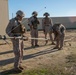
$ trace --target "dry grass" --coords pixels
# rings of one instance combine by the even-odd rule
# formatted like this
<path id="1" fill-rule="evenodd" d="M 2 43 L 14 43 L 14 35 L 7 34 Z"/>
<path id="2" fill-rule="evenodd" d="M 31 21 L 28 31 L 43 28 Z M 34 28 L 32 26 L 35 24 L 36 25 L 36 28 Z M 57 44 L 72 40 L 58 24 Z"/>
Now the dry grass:
<path id="1" fill-rule="evenodd" d="M 6 45 L 5 42 L 0 40 L 0 72 L 3 72 L 3 74 L 1 74 L 1 75 L 5 74 L 3 75 L 74 75 L 76 74 L 75 69 L 76 71 L 76 58 L 75 60 L 76 56 L 76 37 L 75 39 L 76 35 L 76 31 L 71 30 L 66 32 L 66 38 L 64 39 L 68 40 L 66 39 L 71 39 L 73 37 L 75 38 L 67 42 L 65 42 L 64 47 L 64 49 L 62 50 L 53 50 L 51 49 L 55 46 L 49 44 L 51 43 L 50 40 L 46 46 L 44 45 L 45 43 L 45 41 L 39 41 L 39 43 L 40 47 L 36 48 L 31 48 L 30 39 L 29 41 L 25 41 L 24 43 L 25 45 L 24 56 L 23 65 L 25 65 L 27 67 L 26 70 L 19 74 L 12 73 L 12 71 L 10 74 L 9 70 L 13 68 L 13 62 L 14 56 L 12 48 L 12 45 L 9 39 L 8 43 L 9 41 L 10 45 L 10 47 L 7 43 Z M 40 33 L 39 36 L 39 37 L 43 37 L 45 36 L 41 33 L 43 32 L 38 32 Z M 28 31 L 27 36 L 31 36 L 30 35 Z"/>

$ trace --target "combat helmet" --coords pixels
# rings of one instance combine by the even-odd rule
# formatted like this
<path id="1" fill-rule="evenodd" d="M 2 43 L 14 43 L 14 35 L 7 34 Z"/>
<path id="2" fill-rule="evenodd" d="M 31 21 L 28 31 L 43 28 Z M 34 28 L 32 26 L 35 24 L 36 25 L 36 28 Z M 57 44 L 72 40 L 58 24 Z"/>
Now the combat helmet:
<path id="1" fill-rule="evenodd" d="M 35 11 L 31 14 L 33 15 L 37 15 L 39 14 Z"/>
<path id="2" fill-rule="evenodd" d="M 47 12 L 46 12 L 42 15 L 45 16 L 49 16 L 51 15 Z"/>
<path id="3" fill-rule="evenodd" d="M 16 15 L 18 15 L 22 17 L 24 17 L 26 15 L 22 12 L 24 11 L 18 10 L 16 13 Z"/>

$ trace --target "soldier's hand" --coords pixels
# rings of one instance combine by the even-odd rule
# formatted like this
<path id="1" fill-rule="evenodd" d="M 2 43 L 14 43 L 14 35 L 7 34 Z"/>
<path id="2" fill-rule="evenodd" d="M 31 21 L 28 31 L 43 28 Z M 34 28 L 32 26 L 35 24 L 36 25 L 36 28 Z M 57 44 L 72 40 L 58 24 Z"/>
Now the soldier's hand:
<path id="1" fill-rule="evenodd" d="M 28 40 L 28 37 L 27 36 L 26 38 L 22 40 L 26 41 Z"/>
<path id="2" fill-rule="evenodd" d="M 21 35 L 24 37 L 26 37 L 26 33 L 25 33 Z"/>
<path id="3" fill-rule="evenodd" d="M 30 29 L 33 29 L 33 27 L 34 26 L 30 25 Z"/>
<path id="4" fill-rule="evenodd" d="M 16 40 L 16 37 L 12 38 L 15 40 Z"/>

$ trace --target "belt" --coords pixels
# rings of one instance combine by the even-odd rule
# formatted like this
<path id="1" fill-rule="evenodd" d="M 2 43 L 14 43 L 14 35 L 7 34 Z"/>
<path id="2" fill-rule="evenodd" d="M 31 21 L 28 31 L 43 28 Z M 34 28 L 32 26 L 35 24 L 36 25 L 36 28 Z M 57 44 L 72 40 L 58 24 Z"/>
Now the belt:
<path id="1" fill-rule="evenodd" d="M 17 36 L 15 37 L 20 36 L 22 35 L 19 33 L 15 33 L 14 36 Z"/>

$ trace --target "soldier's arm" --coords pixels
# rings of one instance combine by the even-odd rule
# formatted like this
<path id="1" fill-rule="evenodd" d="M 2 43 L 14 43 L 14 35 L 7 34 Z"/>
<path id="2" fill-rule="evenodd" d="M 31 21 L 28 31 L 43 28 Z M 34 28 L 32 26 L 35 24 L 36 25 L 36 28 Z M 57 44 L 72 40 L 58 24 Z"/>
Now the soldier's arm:
<path id="1" fill-rule="evenodd" d="M 60 29 L 57 25 L 56 30 L 56 31 L 60 36 L 61 34 Z"/>
<path id="2" fill-rule="evenodd" d="M 11 33 L 13 25 L 11 20 L 10 20 L 6 28 L 6 32 L 8 36 L 12 37 L 13 35 L 13 33 Z"/>
<path id="3" fill-rule="evenodd" d="M 53 22 L 51 18 L 50 21 L 50 23 L 53 27 Z"/>
<path id="4" fill-rule="evenodd" d="M 37 24 L 41 24 L 40 23 L 38 19 L 37 17 Z"/>
<path id="5" fill-rule="evenodd" d="M 62 33 L 65 33 L 66 28 L 65 27 L 63 24 L 62 29 Z"/>
<path id="6" fill-rule="evenodd" d="M 61 33 L 59 27 L 57 25 L 56 30 L 54 33 L 54 40 L 56 40 L 60 37 Z"/>
<path id="7" fill-rule="evenodd" d="M 40 24 L 39 20 L 38 19 L 38 24 Z"/>
<path id="8" fill-rule="evenodd" d="M 31 16 L 28 20 L 28 24 L 30 28 L 31 30 L 32 28 L 32 22 L 33 18 Z"/>
<path id="9" fill-rule="evenodd" d="M 28 26 L 30 26 L 30 17 L 28 20 Z"/>
<path id="10" fill-rule="evenodd" d="M 45 29 L 44 20 L 43 18 L 42 21 L 42 28 Z"/>
<path id="11" fill-rule="evenodd" d="M 29 26 L 32 25 L 31 20 L 31 18 L 28 19 L 28 24 Z"/>
<path id="12" fill-rule="evenodd" d="M 44 19 L 42 19 L 42 27 L 44 34 L 45 32 L 45 30 Z"/>

